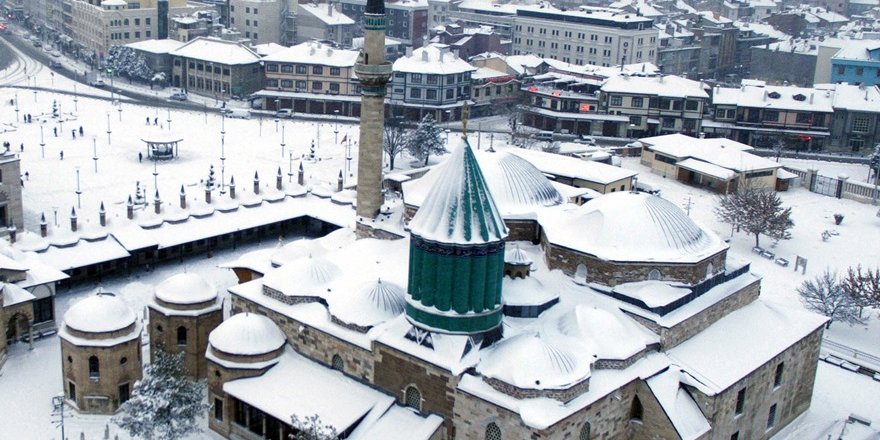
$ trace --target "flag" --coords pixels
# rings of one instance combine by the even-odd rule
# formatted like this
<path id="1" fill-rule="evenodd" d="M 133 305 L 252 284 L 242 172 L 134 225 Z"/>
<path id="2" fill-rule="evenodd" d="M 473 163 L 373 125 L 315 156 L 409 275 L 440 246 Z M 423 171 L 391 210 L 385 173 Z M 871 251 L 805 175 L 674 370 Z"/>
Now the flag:
<path id="1" fill-rule="evenodd" d="M 341 143 L 345 143 L 347 139 L 347 133 L 343 138 L 341 142 Z"/>

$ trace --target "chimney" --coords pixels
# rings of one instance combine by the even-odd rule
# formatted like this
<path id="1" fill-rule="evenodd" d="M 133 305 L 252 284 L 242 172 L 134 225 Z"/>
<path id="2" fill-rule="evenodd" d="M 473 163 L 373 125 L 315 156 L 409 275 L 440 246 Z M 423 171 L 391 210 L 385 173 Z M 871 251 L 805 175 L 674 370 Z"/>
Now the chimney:
<path id="1" fill-rule="evenodd" d="M 17 230 L 13 220 L 7 229 L 9 235 L 10 243 L 13 244 L 16 242 L 16 238 Z"/>
<path id="2" fill-rule="evenodd" d="M 304 184 L 304 169 L 303 164 L 304 163 L 300 162 L 298 170 L 298 184 L 301 186 L 305 185 Z"/>
<path id="3" fill-rule="evenodd" d="M 328 16 L 332 17 L 333 15 L 333 7 L 332 2 L 328 1 L 327 8 L 327 10 Z"/>
<path id="4" fill-rule="evenodd" d="M 343 175 L 342 170 L 340 170 L 338 175 L 337 182 L 337 192 L 341 192 L 343 189 Z"/>
<path id="5" fill-rule="evenodd" d="M 47 237 L 48 233 L 48 227 L 47 222 L 45 217 L 45 213 L 41 213 L 40 224 L 40 231 L 41 237 Z"/>
<path id="6" fill-rule="evenodd" d="M 763 101 L 767 101 L 768 93 L 766 89 L 765 89 L 763 93 Z"/>
<path id="7" fill-rule="evenodd" d="M 106 212 L 105 207 L 103 201 L 102 201 L 99 208 L 99 221 L 101 226 L 104 227 L 106 226 Z"/>
<path id="8" fill-rule="evenodd" d="M 77 215 L 75 210 L 76 209 L 72 207 L 71 213 L 70 216 L 70 220 L 71 230 L 74 232 L 78 231 L 77 230 Z"/>
<path id="9" fill-rule="evenodd" d="M 426 62 L 429 61 L 429 55 L 427 51 L 428 50 L 423 50 L 422 55 L 421 53 L 422 61 Z"/>
<path id="10" fill-rule="evenodd" d="M 186 209 L 186 195 L 185 190 L 183 185 L 181 185 L 179 197 L 180 201 L 180 208 L 182 209 Z"/>
<path id="11" fill-rule="evenodd" d="M 231 200 L 236 198 L 235 188 L 236 188 L 234 179 L 233 175 L 230 180 L 229 186 L 230 190 L 230 196 Z"/>
<path id="12" fill-rule="evenodd" d="M 280 165 L 277 170 L 276 179 L 276 189 L 280 191 L 283 187 L 282 182 L 283 176 L 282 171 Z"/>
<path id="13" fill-rule="evenodd" d="M 159 193 L 157 189 L 154 196 L 154 210 L 155 214 L 160 214 L 161 212 L 161 201 Z"/>
<path id="14" fill-rule="evenodd" d="M 127 209 L 127 217 L 130 221 L 134 217 L 133 202 L 131 197 L 129 194 L 129 196 L 126 203 Z"/>
<path id="15" fill-rule="evenodd" d="M 256 170 L 255 173 L 253 183 L 253 190 L 254 194 L 259 194 L 260 192 L 260 182 L 259 178 L 258 173 Z"/>
<path id="16" fill-rule="evenodd" d="M 212 191 L 210 187 L 206 186 L 205 189 L 205 201 L 207 204 L 211 204 L 212 202 Z"/>

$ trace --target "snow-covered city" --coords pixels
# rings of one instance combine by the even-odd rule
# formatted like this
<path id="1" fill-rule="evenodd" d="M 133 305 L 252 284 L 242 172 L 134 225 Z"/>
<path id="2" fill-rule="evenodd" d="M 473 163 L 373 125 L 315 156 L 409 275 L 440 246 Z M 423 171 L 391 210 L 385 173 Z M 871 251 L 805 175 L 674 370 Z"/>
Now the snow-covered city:
<path id="1" fill-rule="evenodd" d="M 679 439 L 880 440 L 880 2 L 853 0 L 839 4 L 759 0 L 508 1 L 494 0 L 0 0 L 0 329 L 0 439 L 267 439 L 324 440 Z"/>

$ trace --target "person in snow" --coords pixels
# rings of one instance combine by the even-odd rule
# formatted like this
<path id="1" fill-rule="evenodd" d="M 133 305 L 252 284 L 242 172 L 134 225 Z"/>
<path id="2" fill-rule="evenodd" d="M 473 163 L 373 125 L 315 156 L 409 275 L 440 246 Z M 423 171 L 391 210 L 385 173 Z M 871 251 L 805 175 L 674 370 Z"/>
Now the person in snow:
<path id="1" fill-rule="evenodd" d="M 139 163 L 142 162 L 142 156 L 143 158 L 141 151 L 140 153 L 139 151 L 138 156 Z"/>
<path id="2" fill-rule="evenodd" d="M 60 160 L 64 161 L 63 160 L 64 158 L 64 154 L 62 149 L 60 152 Z"/>
<path id="3" fill-rule="evenodd" d="M 84 133 L 83 127 L 81 125 L 79 128 L 79 133 L 81 137 Z"/>

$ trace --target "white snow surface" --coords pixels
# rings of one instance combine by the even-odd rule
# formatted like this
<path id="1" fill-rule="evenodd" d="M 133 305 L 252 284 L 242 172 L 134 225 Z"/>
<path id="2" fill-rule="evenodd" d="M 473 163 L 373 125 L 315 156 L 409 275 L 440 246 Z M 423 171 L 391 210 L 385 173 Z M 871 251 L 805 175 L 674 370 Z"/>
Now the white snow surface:
<path id="1" fill-rule="evenodd" d="M 125 46 L 141 51 L 156 54 L 167 54 L 176 50 L 186 43 L 171 39 L 164 39 L 160 40 L 156 39 L 150 39 L 126 44 Z"/>
<path id="2" fill-rule="evenodd" d="M 619 311 L 595 305 L 579 304 L 568 311 L 555 322 L 556 330 L 564 335 L 577 340 L 600 360 L 625 360 L 645 350 L 647 345 L 659 342 L 659 338 L 639 325 L 635 321 Z"/>
<path id="3" fill-rule="evenodd" d="M 227 65 L 240 65 L 256 63 L 260 61 L 260 56 L 255 52 L 249 48 L 236 42 L 208 37 L 197 37 L 170 53 L 175 56 Z"/>
<path id="4" fill-rule="evenodd" d="M 15 284 L 7 283 L 3 283 L 2 288 L 2 304 L 3 307 L 8 307 L 25 302 L 34 300 L 35 296 L 30 292 Z"/>
<path id="5" fill-rule="evenodd" d="M 709 95 L 706 91 L 707 86 L 703 83 L 672 75 L 668 76 L 645 77 L 624 75 L 611 76 L 601 87 L 603 92 L 612 93 L 638 94 L 667 97 L 686 98 L 701 98 L 708 99 Z"/>
<path id="6" fill-rule="evenodd" d="M 156 287 L 156 297 L 161 300 L 168 303 L 185 305 L 201 303 L 215 300 L 218 296 L 216 288 L 208 282 L 205 278 L 198 274 L 192 273 L 180 273 L 169 278 Z"/>
<path id="7" fill-rule="evenodd" d="M 295 63 L 304 63 L 338 67 L 353 67 L 359 54 L 358 51 L 350 50 L 336 49 L 321 43 L 312 41 L 306 42 L 277 51 L 263 58 L 264 62 Z M 300 4 L 299 7 L 306 7 L 306 5 Z"/>
<path id="8" fill-rule="evenodd" d="M 99 292 L 80 301 L 70 308 L 64 316 L 64 324 L 73 329 L 88 333 L 101 333 L 112 332 L 123 329 L 135 323 L 136 316 L 130 307 L 116 295 Z"/>
<path id="9" fill-rule="evenodd" d="M 238 313 L 228 318 L 210 333 L 209 340 L 211 347 L 228 354 L 245 356 L 266 354 L 275 350 L 285 344 L 286 338 L 284 334 L 271 319 L 262 315 L 251 313 Z"/>
<path id="10" fill-rule="evenodd" d="M 600 184 L 608 184 L 633 177 L 638 173 L 619 167 L 605 164 L 541 151 L 518 148 L 506 148 L 501 150 L 524 159 L 543 173 L 583 180 Z"/>
<path id="11" fill-rule="evenodd" d="M 404 288 L 394 283 L 379 279 L 368 282 L 358 289 L 346 290 L 329 297 L 329 310 L 332 315 L 344 322 L 366 327 L 373 326 L 392 319 L 404 312 L 405 306 L 405 292 Z"/>
<path id="12" fill-rule="evenodd" d="M 674 286 L 667 282 L 656 280 L 646 280 L 644 281 L 632 282 L 615 285 L 613 289 L 616 292 L 632 298 L 641 300 L 649 307 L 660 307 L 671 303 L 674 301 L 691 293 L 691 290 L 685 287 Z"/>
<path id="13" fill-rule="evenodd" d="M 647 380 L 647 384 L 669 418 L 682 440 L 693 440 L 710 431 L 711 427 L 698 405 L 682 386 L 680 380 L 681 372 L 673 367 L 668 370 L 652 377 Z"/>
<path id="14" fill-rule="evenodd" d="M 394 62 L 392 68 L 394 72 L 434 74 L 445 75 L 477 71 L 476 68 L 454 54 L 447 45 L 432 43 L 427 46 L 418 48 L 413 51 L 412 55 L 399 58 Z"/>
<path id="15" fill-rule="evenodd" d="M 781 167 L 778 162 L 749 153 L 754 148 L 738 142 L 722 138 L 700 139 L 678 133 L 674 134 L 657 136 L 639 139 L 639 142 L 649 145 L 651 150 L 680 159 L 692 158 L 730 170 L 739 172 L 774 169 Z"/>
<path id="16" fill-rule="evenodd" d="M 780 110 L 810 111 L 828 113 L 833 113 L 833 93 L 816 89 L 791 86 L 765 86 L 761 87 L 751 86 L 743 86 L 739 88 L 715 88 L 711 102 L 715 105 L 734 105 L 739 107 L 760 108 Z M 768 95 L 775 92 L 780 94 L 779 98 L 772 98 Z M 799 95 L 805 98 L 800 100 L 794 98 Z"/>
<path id="17" fill-rule="evenodd" d="M 522 389 L 548 390 L 557 389 L 566 389 L 589 378 L 591 370 L 591 354 L 581 349 L 575 341 L 564 338 L 551 338 L 538 333 L 524 333 L 504 339 L 483 352 L 482 359 L 476 370 L 484 376 L 497 379 Z"/>

